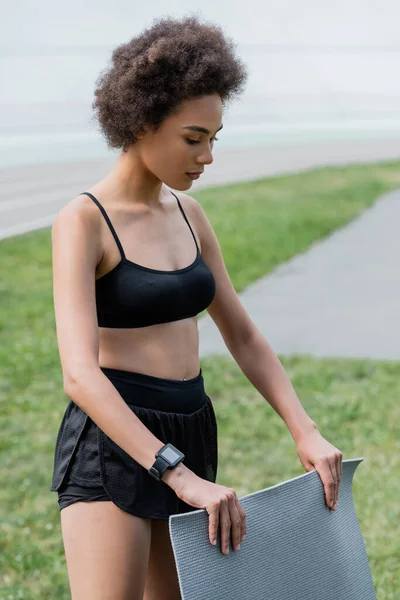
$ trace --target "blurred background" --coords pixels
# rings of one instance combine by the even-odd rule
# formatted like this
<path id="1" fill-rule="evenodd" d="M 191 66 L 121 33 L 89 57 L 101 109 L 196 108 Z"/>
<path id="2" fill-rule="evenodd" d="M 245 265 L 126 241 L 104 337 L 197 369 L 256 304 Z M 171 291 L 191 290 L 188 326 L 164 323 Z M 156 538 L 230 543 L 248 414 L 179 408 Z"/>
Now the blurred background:
<path id="1" fill-rule="evenodd" d="M 93 0 L 61 2 L 23 0 L 7 4 L 3 0 L 0 27 L 0 558 L 0 600 L 70 598 L 57 498 L 50 490 L 56 436 L 68 399 L 64 393 L 53 306 L 51 225 L 59 209 L 107 175 L 120 151 L 109 151 L 92 118 L 91 104 L 97 77 L 108 64 L 113 49 L 152 25 L 155 17 L 195 15 L 220 26 L 237 45 L 236 50 L 250 71 L 246 90 L 223 115 L 224 126 L 214 147 L 214 162 L 187 192 L 200 202 L 215 231 L 232 284 L 253 321 L 278 354 L 302 404 L 325 438 L 342 451 L 344 459 L 364 457 L 354 477 L 352 492 L 378 599 L 398 600 L 400 587 L 400 487 L 394 473 L 400 472 L 400 355 L 399 332 L 400 279 L 398 274 L 400 205 L 400 4 L 394 0 L 302 0 L 202 1 L 178 0 L 142 2 Z M 235 488 L 239 497 L 305 473 L 288 428 L 230 354 L 209 314 L 200 314 L 198 323 L 201 367 L 218 422 L 219 454 L 217 483 Z"/>
<path id="2" fill-rule="evenodd" d="M 2 167 L 109 155 L 104 142 L 89 119 L 95 79 L 107 63 L 114 47 L 128 40 L 150 24 L 156 15 L 180 15 L 193 10 L 206 19 L 217 22 L 237 43 L 237 51 L 249 67 L 250 76 L 246 92 L 229 110 L 217 149 L 320 139 L 346 139 L 400 136 L 400 78 L 398 74 L 400 50 L 399 30 L 400 6 L 396 0 L 369 2 L 361 0 L 302 0 L 254 0 L 239 2 L 205 0 L 200 4 L 189 0 L 152 1 L 139 3 L 117 0 L 113 3 L 71 0 L 67 3 L 22 1 L 8 5 L 1 26 L 0 59 L 0 163 Z"/>

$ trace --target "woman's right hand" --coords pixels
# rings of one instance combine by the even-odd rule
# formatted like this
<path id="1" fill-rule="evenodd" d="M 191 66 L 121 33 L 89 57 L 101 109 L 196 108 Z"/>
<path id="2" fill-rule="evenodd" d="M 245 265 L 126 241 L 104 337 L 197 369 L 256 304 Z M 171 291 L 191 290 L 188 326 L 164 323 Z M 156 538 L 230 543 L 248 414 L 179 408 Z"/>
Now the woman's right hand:
<path id="1" fill-rule="evenodd" d="M 229 554 L 229 538 L 231 533 L 233 550 L 239 550 L 241 541 L 244 541 L 246 533 L 246 514 L 238 498 L 234 489 L 210 482 L 199 477 L 191 471 L 187 470 L 179 483 L 173 488 L 178 497 L 191 506 L 198 508 L 205 508 L 209 516 L 209 539 L 212 544 L 216 544 L 218 527 L 220 524 L 221 532 L 221 547 L 222 553 Z"/>

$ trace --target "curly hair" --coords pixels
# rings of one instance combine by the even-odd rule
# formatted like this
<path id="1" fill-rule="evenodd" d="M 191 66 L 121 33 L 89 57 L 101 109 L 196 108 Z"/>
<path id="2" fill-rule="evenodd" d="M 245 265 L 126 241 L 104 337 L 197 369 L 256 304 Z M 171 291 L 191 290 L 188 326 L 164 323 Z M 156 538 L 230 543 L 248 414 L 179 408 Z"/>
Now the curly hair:
<path id="1" fill-rule="evenodd" d="M 147 125 L 155 132 L 167 117 L 178 112 L 180 103 L 185 100 L 211 94 L 218 93 L 224 107 L 243 91 L 248 76 L 245 65 L 234 53 L 235 43 L 230 39 L 225 37 L 221 28 L 214 24 L 201 23 L 196 15 L 179 18 L 161 17 L 154 20 L 152 26 L 136 37 L 114 49 L 111 58 L 111 65 L 101 72 L 96 81 L 95 98 L 92 104 L 95 113 L 92 118 L 97 119 L 109 149 L 120 148 L 124 150 L 137 140 L 137 136 Z"/>

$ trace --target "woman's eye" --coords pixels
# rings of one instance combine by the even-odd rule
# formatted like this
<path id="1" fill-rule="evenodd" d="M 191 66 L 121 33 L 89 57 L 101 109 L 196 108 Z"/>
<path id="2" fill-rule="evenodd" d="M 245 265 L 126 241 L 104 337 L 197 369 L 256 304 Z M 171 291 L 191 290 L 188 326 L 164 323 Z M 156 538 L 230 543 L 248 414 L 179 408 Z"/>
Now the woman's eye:
<path id="1" fill-rule="evenodd" d="M 187 138 L 187 142 L 190 144 L 197 144 L 201 142 L 198 140 L 192 140 Z M 215 138 L 211 138 L 211 141 L 218 141 L 218 138 L 214 137 Z"/>

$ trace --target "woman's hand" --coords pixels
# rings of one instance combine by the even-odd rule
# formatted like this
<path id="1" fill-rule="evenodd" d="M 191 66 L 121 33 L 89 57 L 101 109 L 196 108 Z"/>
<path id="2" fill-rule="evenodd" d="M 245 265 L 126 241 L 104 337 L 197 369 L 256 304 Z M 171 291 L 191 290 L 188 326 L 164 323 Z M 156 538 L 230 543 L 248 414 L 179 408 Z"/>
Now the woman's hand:
<path id="1" fill-rule="evenodd" d="M 306 471 L 316 470 L 322 480 L 324 487 L 327 506 L 336 511 L 338 500 L 338 494 L 342 470 L 342 453 L 325 439 L 322 436 L 318 430 L 314 429 L 303 434 L 300 438 L 296 440 L 296 448 L 299 459 Z"/>
<path id="2" fill-rule="evenodd" d="M 221 535 L 221 551 L 225 554 L 229 554 L 229 540 L 232 535 L 232 548 L 239 551 L 241 542 L 245 540 L 246 530 L 246 515 L 234 489 L 202 479 L 190 470 L 186 469 L 182 472 L 182 476 L 170 485 L 181 500 L 196 508 L 204 508 L 209 516 L 209 539 L 212 544 L 216 544 L 218 527 L 220 527 Z M 170 479 L 168 484 L 172 483 Z"/>

